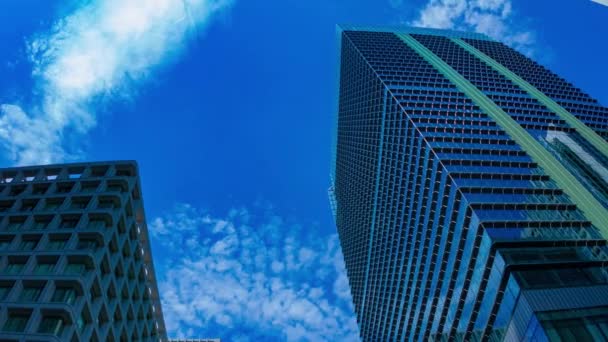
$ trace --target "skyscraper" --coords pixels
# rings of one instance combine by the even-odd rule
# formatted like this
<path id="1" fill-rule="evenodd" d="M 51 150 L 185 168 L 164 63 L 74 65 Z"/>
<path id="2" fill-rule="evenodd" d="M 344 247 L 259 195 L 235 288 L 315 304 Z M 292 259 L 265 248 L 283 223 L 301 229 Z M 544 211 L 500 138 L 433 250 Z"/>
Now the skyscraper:
<path id="1" fill-rule="evenodd" d="M 135 162 L 118 162 L 69 164 L 0 169 L 0 340 L 5 341 L 167 341 L 149 243 L 137 166 Z"/>
<path id="2" fill-rule="evenodd" d="M 460 340 L 518 341 L 523 340 L 608 340 L 608 257 L 606 243 L 608 233 L 608 109 L 577 88 L 524 55 L 481 34 L 414 28 L 398 29 L 340 27 L 340 82 L 335 157 L 330 194 L 361 336 L 365 341 Z"/>

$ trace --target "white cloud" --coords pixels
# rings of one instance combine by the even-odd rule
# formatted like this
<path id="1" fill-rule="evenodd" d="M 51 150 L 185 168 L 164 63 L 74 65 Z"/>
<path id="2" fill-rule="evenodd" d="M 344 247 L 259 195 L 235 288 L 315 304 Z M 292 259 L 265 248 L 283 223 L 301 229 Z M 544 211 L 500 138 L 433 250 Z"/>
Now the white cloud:
<path id="1" fill-rule="evenodd" d="M 230 6 L 232 0 L 82 0 L 82 5 L 74 12 L 56 22 L 51 29 L 28 40 L 28 54 L 33 66 L 32 74 L 37 85 L 34 102 L 26 111 L 15 105 L 1 105 L 0 110 L 0 136 L 3 146 L 8 152 L 8 157 L 18 164 L 44 163 L 57 162 L 75 157 L 71 153 L 79 154 L 78 147 L 64 145 L 67 134 L 84 134 L 96 125 L 97 118 L 93 107 L 105 99 L 116 97 L 128 97 L 132 87 L 147 79 L 154 68 L 172 59 L 182 51 L 190 34 L 203 27 L 214 14 Z"/>
<path id="2" fill-rule="evenodd" d="M 46 125 L 46 121 L 42 118 L 30 118 L 19 106 L 2 104 L 0 107 L 0 139 L 2 144 L 7 150 L 9 159 L 16 161 L 20 164 L 26 164 L 37 161 L 41 163 L 47 163 L 51 161 L 65 156 L 65 152 L 61 147 L 60 140 L 60 136 L 53 128 Z"/>
<path id="3" fill-rule="evenodd" d="M 482 33 L 512 46 L 525 53 L 530 54 L 534 41 L 533 34 L 529 31 L 518 28 L 514 21 L 511 0 L 429 0 L 416 19 L 409 24 L 422 27 L 471 31 Z"/>
<path id="4" fill-rule="evenodd" d="M 592 0 L 592 1 L 597 3 L 600 4 L 607 6 L 608 6 L 608 0 Z"/>
<path id="5" fill-rule="evenodd" d="M 170 335 L 181 337 L 192 337 L 193 332 L 200 336 L 220 337 L 229 340 L 252 340 L 275 339 L 295 341 L 305 340 L 324 341 L 358 341 L 358 332 L 338 239 L 335 234 L 322 234 L 314 228 L 303 229 L 282 219 L 266 210 L 233 210 L 225 217 L 211 217 L 190 205 L 178 205 L 173 212 L 151 221 L 149 227 L 155 243 L 174 251 L 169 257 L 157 258 L 156 263 L 167 271 L 159 276 L 160 290 L 165 318 Z M 184 242 L 195 240 L 199 245 L 183 249 Z"/>

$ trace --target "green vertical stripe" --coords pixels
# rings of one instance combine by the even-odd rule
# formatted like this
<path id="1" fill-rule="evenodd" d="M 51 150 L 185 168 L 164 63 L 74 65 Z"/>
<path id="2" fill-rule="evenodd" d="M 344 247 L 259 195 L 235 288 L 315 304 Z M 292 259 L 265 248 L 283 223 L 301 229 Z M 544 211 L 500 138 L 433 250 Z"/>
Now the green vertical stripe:
<path id="1" fill-rule="evenodd" d="M 493 59 L 461 39 L 453 38 L 452 41 L 466 50 L 481 60 L 525 91 L 531 96 L 547 107 L 551 111 L 555 113 L 572 127 L 597 149 L 608 159 L 608 143 L 592 129 L 587 126 L 576 117 L 561 106 L 552 99 L 519 76 Z"/>
<path id="2" fill-rule="evenodd" d="M 402 40 L 441 73 L 488 115 L 524 150 L 537 163 L 541 166 L 544 170 L 571 199 L 584 214 L 601 232 L 604 237 L 608 239 L 608 211 L 558 160 L 513 119 L 474 85 L 426 47 L 411 36 L 406 34 L 397 34 Z"/>

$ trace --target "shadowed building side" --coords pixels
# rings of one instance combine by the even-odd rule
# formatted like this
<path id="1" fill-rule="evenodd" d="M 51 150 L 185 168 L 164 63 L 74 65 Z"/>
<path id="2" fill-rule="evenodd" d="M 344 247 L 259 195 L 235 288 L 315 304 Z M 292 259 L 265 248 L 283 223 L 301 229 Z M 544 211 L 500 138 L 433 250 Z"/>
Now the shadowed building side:
<path id="1" fill-rule="evenodd" d="M 53 165 L 0 169 L 0 283 L 0 338 L 4 341 L 167 341 L 149 242 L 137 164 L 131 161 L 108 162 Z"/>

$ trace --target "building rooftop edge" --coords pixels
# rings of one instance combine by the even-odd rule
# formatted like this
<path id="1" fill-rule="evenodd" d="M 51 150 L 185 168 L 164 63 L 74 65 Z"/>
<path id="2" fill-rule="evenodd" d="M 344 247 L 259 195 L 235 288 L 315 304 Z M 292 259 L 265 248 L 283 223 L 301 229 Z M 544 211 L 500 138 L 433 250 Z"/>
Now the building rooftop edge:
<path id="1" fill-rule="evenodd" d="M 386 32 L 410 34 L 421 34 L 443 36 L 454 38 L 466 38 L 493 41 L 495 40 L 484 34 L 475 32 L 470 32 L 446 29 L 429 28 L 410 26 L 405 26 L 397 25 L 393 26 L 375 25 L 364 25 L 342 24 L 338 24 L 337 27 L 338 32 L 345 31 L 358 31 L 381 32 Z"/>
<path id="2" fill-rule="evenodd" d="M 105 165 L 124 164 L 128 164 L 133 166 L 138 170 L 138 164 L 136 160 L 107 160 L 105 161 L 81 162 L 55 163 L 51 164 L 26 165 L 1 167 L 0 166 L 0 171 L 21 170 L 25 169 L 48 168 L 59 167 L 57 168 L 70 167 L 86 166 Z"/>

